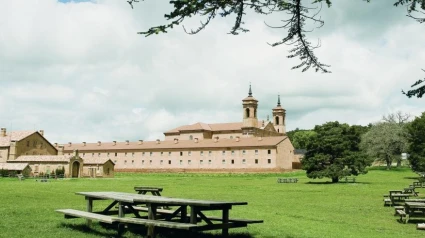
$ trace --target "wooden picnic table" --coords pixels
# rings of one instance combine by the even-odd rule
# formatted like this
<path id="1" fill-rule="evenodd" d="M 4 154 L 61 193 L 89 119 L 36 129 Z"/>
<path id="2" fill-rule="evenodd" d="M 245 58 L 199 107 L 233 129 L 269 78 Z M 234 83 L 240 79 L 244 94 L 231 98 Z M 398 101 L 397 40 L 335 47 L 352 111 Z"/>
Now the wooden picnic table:
<path id="1" fill-rule="evenodd" d="M 78 192 L 75 194 L 84 196 L 87 203 L 87 211 L 82 216 L 77 212 L 83 212 L 69 209 L 61 210 L 56 211 L 65 213 L 65 217 L 86 217 L 89 224 L 92 218 L 109 223 L 117 223 L 120 232 L 120 224 L 133 224 L 146 225 L 148 228 L 148 237 L 154 237 L 155 234 L 154 229 L 155 226 L 189 230 L 194 231 L 221 229 L 223 236 L 228 236 L 228 228 L 244 227 L 252 223 L 262 223 L 262 220 L 232 219 L 229 218 L 229 211 L 235 205 L 247 205 L 247 202 L 236 202 L 216 201 L 155 196 L 118 192 Z M 93 200 L 110 200 L 113 202 L 102 211 L 97 213 L 93 213 Z M 178 206 L 178 208 L 170 214 L 163 214 L 159 213 L 157 208 L 165 205 L 174 206 Z M 212 211 L 221 211 L 221 217 L 208 217 L 202 211 Z M 137 207 L 142 204 L 147 207 L 147 217 L 141 216 Z M 105 216 L 111 213 L 111 209 L 117 205 L 118 203 L 118 217 Z M 134 214 L 135 218 L 124 218 L 127 210 Z M 95 215 L 105 214 L 97 219 Z M 190 209 L 189 214 L 187 210 L 188 206 Z M 205 223 L 198 224 L 201 220 Z"/>
<path id="2" fill-rule="evenodd" d="M 410 186 L 406 188 L 405 187 L 403 193 L 406 194 L 413 194 L 414 196 L 418 196 L 418 193 L 416 192 L 414 187 L 412 186 Z"/>
<path id="3" fill-rule="evenodd" d="M 161 196 L 160 192 L 164 191 L 162 187 L 155 187 L 139 186 L 135 186 L 134 189 L 139 194 L 145 194 L 149 192 L 153 195 L 156 196 Z"/>
<path id="4" fill-rule="evenodd" d="M 412 194 L 402 194 L 396 193 L 398 194 L 392 194 L 391 193 L 390 198 L 392 205 L 396 205 L 395 204 L 404 202 L 405 199 L 409 199 L 411 195 Z"/>
<path id="5" fill-rule="evenodd" d="M 415 217 L 425 218 L 425 203 L 423 202 L 405 202 L 404 213 L 405 219 L 404 223 L 407 223 L 410 218 Z M 402 215 L 401 218 L 402 220 Z"/>

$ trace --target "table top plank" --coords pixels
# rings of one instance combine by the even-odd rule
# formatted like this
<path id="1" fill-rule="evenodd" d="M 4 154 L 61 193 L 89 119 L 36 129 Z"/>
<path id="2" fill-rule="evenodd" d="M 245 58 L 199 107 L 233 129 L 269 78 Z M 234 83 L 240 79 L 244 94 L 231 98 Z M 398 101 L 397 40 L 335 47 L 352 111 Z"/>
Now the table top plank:
<path id="1" fill-rule="evenodd" d="M 76 195 L 82 195 L 89 198 L 98 198 L 108 200 L 106 199 L 125 202 L 132 203 L 151 203 L 155 204 L 178 205 L 199 206 L 210 207 L 220 207 L 236 205 L 247 205 L 247 202 L 221 201 L 202 200 L 196 199 L 176 198 L 172 197 L 156 196 L 136 194 L 131 193 L 117 192 L 77 192 Z"/>

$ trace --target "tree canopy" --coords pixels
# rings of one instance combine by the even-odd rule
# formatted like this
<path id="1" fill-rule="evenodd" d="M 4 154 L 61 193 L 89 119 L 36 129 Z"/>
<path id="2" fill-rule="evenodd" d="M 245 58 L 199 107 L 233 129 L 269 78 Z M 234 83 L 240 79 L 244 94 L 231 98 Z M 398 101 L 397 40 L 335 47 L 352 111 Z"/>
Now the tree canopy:
<path id="1" fill-rule="evenodd" d="M 407 127 L 408 134 L 409 150 L 409 155 L 410 153 L 409 159 L 412 169 L 412 170 L 420 172 L 425 172 L 425 112 L 423 112 L 421 116 L 414 119 Z"/>
<path id="2" fill-rule="evenodd" d="M 320 62 L 318 58 L 313 51 L 320 46 L 320 40 L 317 45 L 313 45 L 307 38 L 307 33 L 312 30 L 306 28 L 307 23 L 315 23 L 319 29 L 325 22 L 320 18 L 319 14 L 324 4 L 328 7 L 332 6 L 332 0 L 172 0 L 173 10 L 169 13 L 164 15 L 165 19 L 170 22 L 166 24 L 152 27 L 146 31 L 138 33 L 147 36 L 154 34 L 164 33 L 176 26 L 183 23 L 185 19 L 195 16 L 200 16 L 205 18 L 198 28 L 189 31 L 182 27 L 189 34 L 196 34 L 205 29 L 210 22 L 218 16 L 223 17 L 235 17 L 235 22 L 230 30 L 229 34 L 237 35 L 242 32 L 247 32 L 250 30 L 244 26 L 244 17 L 250 9 L 255 14 L 263 15 L 276 14 L 281 14 L 284 18 L 282 25 L 268 27 L 285 29 L 286 31 L 281 40 L 270 44 L 273 47 L 285 44 L 293 47 L 289 51 L 288 58 L 299 58 L 300 63 L 292 67 L 292 69 L 300 69 L 304 72 L 312 68 L 317 72 L 330 73 L 329 65 Z M 422 10 L 425 10 L 425 0 L 394 0 L 389 2 L 395 6 L 407 5 L 407 16 L 421 23 L 425 23 L 425 17 L 418 17 L 417 14 L 425 14 Z M 402 93 L 409 97 L 415 96 L 419 98 L 425 94 L 425 85 L 422 84 L 425 80 L 418 80 L 412 85 L 412 89 Z M 127 0 L 131 7 L 141 0 Z M 374 0 L 362 0 L 368 2 Z"/>
<path id="3" fill-rule="evenodd" d="M 341 124 L 337 122 L 329 122 L 322 125 L 315 126 L 314 131 L 316 133 L 311 139 L 307 145 L 307 152 L 302 161 L 302 167 L 306 172 L 308 178 L 320 178 L 327 177 L 332 179 L 332 182 L 338 182 L 340 178 L 346 176 L 363 174 L 367 173 L 366 166 L 370 165 L 371 161 L 361 153 L 359 146 L 361 136 L 365 131 L 363 126 L 350 126 L 347 124 Z"/>
<path id="4" fill-rule="evenodd" d="M 303 149 L 307 148 L 307 144 L 309 143 L 310 138 L 311 138 L 317 133 L 312 130 L 300 130 L 297 128 L 296 130 L 292 131 L 286 133 L 290 139 L 295 149 Z"/>

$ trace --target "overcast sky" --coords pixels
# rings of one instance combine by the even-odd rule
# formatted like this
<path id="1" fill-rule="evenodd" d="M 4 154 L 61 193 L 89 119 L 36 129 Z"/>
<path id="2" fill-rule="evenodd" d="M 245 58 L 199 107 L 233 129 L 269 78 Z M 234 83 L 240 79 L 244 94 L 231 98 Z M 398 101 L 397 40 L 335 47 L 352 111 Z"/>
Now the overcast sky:
<path id="1" fill-rule="evenodd" d="M 364 125 L 378 120 L 385 114 L 400 110 L 417 116 L 424 110 L 425 99 L 409 99 L 400 93 L 402 89 L 408 89 L 412 83 L 425 76 L 421 68 L 425 68 L 424 26 L 406 17 L 406 7 L 393 8 L 391 0 L 375 0 L 370 3 L 360 0 L 334 0 L 331 8 L 324 7 L 320 14 L 326 25 L 307 36 L 314 43 L 319 37 L 323 46 L 315 52 L 322 62 L 331 65 L 331 75 L 290 69 L 300 61 L 287 58 L 289 46 L 270 47 L 267 42 L 279 41 L 287 32 L 283 29 L 269 29 L 263 22 L 276 25 L 286 16 L 278 15 L 268 17 L 247 15 L 245 22 L 251 32 L 235 36 L 227 34 L 231 28 L 233 19 L 217 18 L 199 35 L 187 35 L 180 26 L 164 35 L 145 37 L 135 33 L 166 22 L 163 15 L 171 10 L 168 0 L 154 0 L 141 2 L 132 10 L 126 0 L 100 0 L 92 2 L 81 2 L 46 0 L 0 0 L 0 126 L 12 130 L 45 130 L 45 136 L 53 143 L 111 141 L 164 139 L 162 132 L 181 125 L 199 122 L 213 123 L 242 121 L 242 99 L 247 96 L 250 81 L 254 96 L 259 102 L 258 118 L 263 119 L 270 115 L 280 92 L 282 105 L 287 111 L 287 129 L 308 129 L 328 121 L 336 121 Z M 197 28 L 199 18 L 184 23 L 187 28 Z"/>

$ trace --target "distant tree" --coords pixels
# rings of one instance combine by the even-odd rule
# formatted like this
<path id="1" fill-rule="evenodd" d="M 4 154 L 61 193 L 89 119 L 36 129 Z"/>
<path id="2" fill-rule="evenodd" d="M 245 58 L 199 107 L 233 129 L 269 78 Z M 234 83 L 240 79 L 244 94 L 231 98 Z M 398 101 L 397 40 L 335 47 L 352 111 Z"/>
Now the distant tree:
<path id="1" fill-rule="evenodd" d="M 386 162 L 387 168 L 389 170 L 394 159 L 398 160 L 397 161 L 398 168 L 401 164 L 401 153 L 406 152 L 408 144 L 407 143 L 407 136 L 405 128 L 403 123 L 399 124 L 398 122 L 394 121 L 388 122 L 381 122 L 374 124 L 370 130 L 362 136 L 360 147 L 370 158 L 375 158 L 381 161 Z"/>
<path id="2" fill-rule="evenodd" d="M 296 149 L 303 149 L 307 148 L 307 145 L 312 137 L 317 133 L 312 130 L 300 130 L 295 133 L 292 140 L 291 141 L 293 145 Z"/>
<path id="3" fill-rule="evenodd" d="M 302 162 L 302 167 L 306 172 L 308 178 L 321 178 L 326 177 L 331 178 L 333 183 L 338 182 L 340 178 L 351 175 L 357 175 L 367 173 L 366 167 L 372 163 L 361 152 L 359 148 L 360 139 L 363 132 L 364 128 L 360 126 L 350 126 L 347 124 L 341 124 L 337 122 L 329 122 L 319 126 L 320 125 L 315 126 L 314 131 L 316 133 L 311 139 L 307 146 L 307 152 Z"/>
<path id="4" fill-rule="evenodd" d="M 413 171 L 421 172 L 425 172 L 425 112 L 423 112 L 421 116 L 414 119 L 407 127 L 409 147 L 409 161 L 411 165 Z"/>
<path id="5" fill-rule="evenodd" d="M 237 35 L 242 32 L 248 32 L 249 30 L 245 28 L 243 18 L 247 13 L 260 15 L 281 14 L 284 19 L 280 25 L 274 26 L 266 25 L 272 28 L 284 29 L 286 31 L 280 41 L 268 44 L 274 47 L 281 45 L 289 45 L 293 48 L 289 52 L 288 58 L 299 58 L 301 62 L 291 68 L 296 69 L 301 68 L 303 72 L 311 68 L 317 72 L 330 73 L 329 65 L 321 63 L 314 53 L 314 50 L 321 46 L 320 41 L 314 45 L 307 38 L 307 34 L 312 31 L 311 26 L 313 25 L 319 28 L 323 26 L 324 22 L 318 14 L 322 9 L 322 3 L 331 8 L 332 0 L 174 0 L 169 3 L 173 5 L 173 10 L 168 14 L 163 15 L 170 23 L 152 27 L 146 31 L 138 33 L 147 36 L 160 33 L 167 33 L 168 30 L 183 23 L 185 19 L 195 16 L 200 16 L 205 18 L 198 28 L 188 31 L 183 27 L 187 34 L 196 34 L 205 29 L 210 22 L 218 16 L 222 17 L 235 16 L 235 22 L 230 30 L 229 34 Z M 418 14 L 423 14 L 425 9 L 425 0 L 392 0 L 394 1 L 387 1 L 395 6 L 407 5 L 407 10 L 408 16 L 420 23 L 425 22 L 425 17 L 418 17 Z M 407 92 L 402 92 L 409 97 L 415 96 L 420 97 L 425 93 L 425 84 L 421 87 Z M 126 0 L 133 9 L 133 4 L 144 0 Z M 421 80 L 415 83 L 413 87 L 424 82 Z M 372 0 L 364 0 L 363 1 L 369 2 Z"/>

